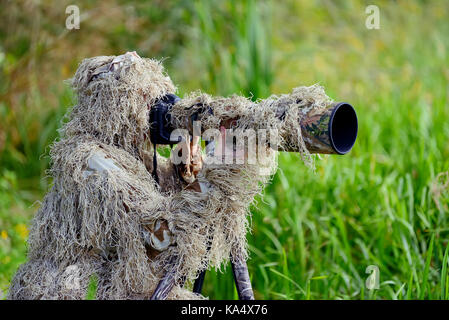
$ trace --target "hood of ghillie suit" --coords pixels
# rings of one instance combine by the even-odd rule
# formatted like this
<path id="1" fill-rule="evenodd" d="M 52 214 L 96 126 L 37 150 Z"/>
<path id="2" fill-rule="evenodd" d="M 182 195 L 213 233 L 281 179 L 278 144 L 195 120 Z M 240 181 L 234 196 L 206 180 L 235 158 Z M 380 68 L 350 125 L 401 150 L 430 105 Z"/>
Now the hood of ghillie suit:
<path id="1" fill-rule="evenodd" d="M 100 56 L 83 60 L 71 82 L 73 88 L 77 96 L 77 104 L 73 108 L 68 118 L 69 122 L 62 128 L 61 136 L 68 137 L 79 135 L 88 135 L 105 144 L 117 146 L 132 154 L 137 152 L 145 142 L 149 129 L 149 108 L 155 100 L 169 93 L 174 93 L 176 88 L 169 77 L 164 72 L 163 67 L 159 61 L 151 59 L 141 58 L 136 53 L 127 53 L 120 56 Z"/>

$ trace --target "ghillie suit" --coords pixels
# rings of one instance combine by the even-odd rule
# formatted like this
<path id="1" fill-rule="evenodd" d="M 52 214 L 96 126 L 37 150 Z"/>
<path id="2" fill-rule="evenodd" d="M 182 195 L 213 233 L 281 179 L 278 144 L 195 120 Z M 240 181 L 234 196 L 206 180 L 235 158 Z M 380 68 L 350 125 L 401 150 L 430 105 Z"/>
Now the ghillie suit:
<path id="1" fill-rule="evenodd" d="M 242 261 L 247 259 L 246 235 L 248 228 L 249 207 L 269 179 L 269 174 L 261 174 L 259 164 L 221 164 L 207 161 L 206 154 L 201 167 L 195 146 L 189 146 L 187 163 L 175 164 L 158 155 L 156 173 L 153 167 L 153 147 L 149 141 L 149 111 L 158 99 L 175 92 L 175 87 L 158 61 L 140 58 L 135 52 L 119 56 L 105 56 L 86 59 L 80 65 L 71 83 L 78 99 L 60 131 L 61 138 L 53 144 L 51 151 L 53 184 L 33 220 L 28 243 L 28 261 L 20 267 L 13 279 L 9 292 L 9 299 L 84 299 L 92 275 L 97 277 L 97 299 L 149 299 L 160 279 L 169 271 L 175 274 L 176 284 L 168 295 L 168 299 L 198 299 L 203 297 L 184 288 L 184 283 L 195 279 L 200 271 L 212 267 L 219 268 L 231 259 Z M 329 106 L 330 100 L 319 86 L 296 88 L 291 94 L 271 97 L 256 103 L 239 96 L 224 98 L 194 93 L 174 105 L 172 110 L 173 124 L 180 128 L 189 128 L 189 115 L 196 112 L 204 129 L 229 127 L 278 129 L 280 138 L 279 145 L 280 149 L 295 149 L 307 157 L 307 148 L 297 125 L 305 113 Z M 265 147 L 266 169 L 272 174 L 276 168 L 272 149 Z M 205 104 L 213 110 L 213 114 L 206 114 L 202 108 Z M 154 173 L 159 177 L 159 184 L 155 183 Z"/>

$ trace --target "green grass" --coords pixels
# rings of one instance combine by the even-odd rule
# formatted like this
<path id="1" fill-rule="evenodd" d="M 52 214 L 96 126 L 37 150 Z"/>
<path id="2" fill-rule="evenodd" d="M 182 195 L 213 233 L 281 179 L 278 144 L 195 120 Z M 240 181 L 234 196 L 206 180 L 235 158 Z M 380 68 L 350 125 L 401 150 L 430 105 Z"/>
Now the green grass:
<path id="1" fill-rule="evenodd" d="M 337 7 L 321 1 L 324 8 L 314 8 L 304 3 L 288 5 L 281 9 L 291 12 L 284 28 L 272 42 L 276 57 L 273 69 L 273 91 L 283 92 L 296 85 L 320 82 L 334 99 L 350 101 L 356 108 L 359 118 L 359 138 L 352 152 L 345 156 L 325 156 L 318 160 L 315 173 L 304 167 L 297 155 L 283 153 L 280 157 L 280 169 L 253 212 L 253 233 L 248 236 L 251 254 L 249 266 L 256 297 L 266 299 L 446 299 L 448 289 L 447 270 L 448 214 L 447 205 L 447 188 L 438 200 L 434 196 L 434 182 L 437 174 L 449 168 L 449 134 L 447 98 L 447 83 L 448 41 L 443 35 L 449 25 L 439 18 L 438 7 L 401 3 L 380 5 L 382 24 L 381 30 L 369 31 L 364 28 L 363 4 L 346 1 Z M 229 267 L 225 275 L 210 273 L 206 279 L 205 292 L 215 299 L 236 297 Z M 372 290 L 365 289 L 366 268 L 374 264 L 380 269 L 380 289 Z M 262 89 L 267 82 L 262 78 L 260 86 L 248 91 L 258 93 L 255 97 L 265 97 L 269 93 Z M 257 56 L 246 56 L 243 51 L 236 61 L 259 61 Z M 422 13 L 436 17 L 431 25 L 422 21 Z M 223 33 L 227 26 L 216 21 L 217 34 Z M 220 69 L 213 74 L 233 74 L 240 71 Z M 211 90 L 215 90 L 215 81 L 210 80 Z M 222 59 L 222 53 L 217 53 L 216 59 Z M 300 17 L 293 22 L 296 13 Z"/>
<path id="2" fill-rule="evenodd" d="M 6 294 L 8 282 L 13 274 L 16 270 L 19 264 L 25 262 L 26 246 L 26 240 L 28 236 L 28 230 L 27 226 L 30 218 L 30 212 L 25 203 L 30 201 L 25 199 L 35 198 L 37 195 L 31 195 L 25 192 L 18 190 L 17 180 L 14 173 L 6 170 L 0 171 L 0 299 Z"/>
<path id="3" fill-rule="evenodd" d="M 449 299 L 448 259 L 449 219 L 449 193 L 442 175 L 437 182 L 438 174 L 449 170 L 449 109 L 448 105 L 449 59 L 449 24 L 444 14 L 449 8 L 445 2 L 403 1 L 379 1 L 381 30 L 365 29 L 365 6 L 372 3 L 360 1 L 317 1 L 268 2 L 242 1 L 237 3 L 196 1 L 182 14 L 188 23 L 186 37 L 165 64 L 171 77 L 180 87 L 181 95 L 195 89 L 216 94 L 226 95 L 234 92 L 258 98 L 290 91 L 292 87 L 320 82 L 332 98 L 355 105 L 359 119 L 359 137 L 353 150 L 346 156 L 324 156 L 316 160 L 316 171 L 306 168 L 297 155 L 284 153 L 279 156 L 279 170 L 252 211 L 252 233 L 248 235 L 251 258 L 248 263 L 253 286 L 257 299 Z M 2 154 L 1 163 L 6 169 L 0 170 L 0 232 L 7 231 L 7 238 L 0 241 L 0 288 L 5 287 L 17 266 L 24 261 L 25 243 L 18 226 L 28 223 L 33 209 L 25 209 L 40 196 L 24 192 L 36 184 L 47 185 L 38 179 L 47 163 L 38 159 L 52 139 L 62 114 L 71 98 L 70 93 L 61 90 L 58 94 L 59 107 L 48 113 L 40 100 L 27 107 L 37 111 L 42 126 L 38 130 L 39 141 L 30 140 L 25 130 L 35 123 L 31 113 L 19 131 L 23 140 L 16 159 L 11 147 Z M 231 269 L 228 265 L 224 273 L 211 271 L 206 274 L 204 293 L 212 299 L 237 299 Z M 380 270 L 380 288 L 371 290 L 365 288 L 366 268 L 375 264 Z"/>
<path id="4" fill-rule="evenodd" d="M 86 296 L 86 300 L 94 300 L 96 299 L 98 284 L 98 276 L 94 274 L 94 275 L 91 276 L 90 279 Z"/>

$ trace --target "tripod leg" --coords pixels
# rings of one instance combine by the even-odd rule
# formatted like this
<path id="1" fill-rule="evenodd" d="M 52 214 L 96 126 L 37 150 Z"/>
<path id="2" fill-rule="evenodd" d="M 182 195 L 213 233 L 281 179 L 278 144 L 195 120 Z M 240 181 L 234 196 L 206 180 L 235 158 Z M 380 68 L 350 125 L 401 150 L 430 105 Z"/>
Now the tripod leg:
<path id="1" fill-rule="evenodd" d="M 198 276 L 194 283 L 193 290 L 192 290 L 194 293 L 201 294 L 202 289 L 206 272 L 206 270 L 203 270 Z M 208 240 L 207 253 L 210 251 L 212 243 L 213 238 L 212 238 Z"/>
<path id="2" fill-rule="evenodd" d="M 151 300 L 166 300 L 167 297 L 173 288 L 176 282 L 175 276 L 175 272 L 174 268 L 173 268 L 166 273 L 159 282 L 150 299 Z M 173 259 L 171 265 L 174 266 L 175 264 Z"/>
<path id="3" fill-rule="evenodd" d="M 197 279 L 195 280 L 193 288 L 193 292 L 196 293 L 201 294 L 202 289 L 204 281 L 206 270 L 203 270 L 199 275 Z"/>
<path id="4" fill-rule="evenodd" d="M 254 300 L 254 296 L 249 276 L 249 274 L 246 262 L 242 260 L 238 260 L 234 263 L 231 262 L 232 269 L 237 290 L 239 298 L 239 300 Z"/>

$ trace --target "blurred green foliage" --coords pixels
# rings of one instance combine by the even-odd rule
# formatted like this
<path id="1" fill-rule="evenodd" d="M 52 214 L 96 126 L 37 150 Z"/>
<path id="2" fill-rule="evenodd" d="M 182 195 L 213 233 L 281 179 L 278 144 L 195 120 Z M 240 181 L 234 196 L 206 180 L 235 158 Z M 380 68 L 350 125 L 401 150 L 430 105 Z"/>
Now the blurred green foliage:
<path id="1" fill-rule="evenodd" d="M 12 276 L 19 264 L 25 262 L 26 248 L 26 240 L 28 236 L 28 225 L 30 217 L 30 212 L 25 206 L 25 201 L 30 198 L 27 194 L 18 190 L 18 182 L 16 176 L 13 172 L 3 169 L 0 173 L 0 300 L 6 292 L 7 285 L 11 276 Z"/>
<path id="2" fill-rule="evenodd" d="M 249 266 L 256 297 L 260 299 L 449 299 L 448 256 L 448 177 L 444 174 L 449 168 L 448 80 L 449 76 L 449 3 L 442 1 L 292 1 L 144 1 L 0 1 L 0 288 L 5 287 L 18 265 L 24 261 L 26 230 L 35 208 L 26 208 L 41 197 L 50 182 L 44 176 L 49 163 L 46 154 L 68 107 L 74 103 L 72 92 L 61 82 L 71 76 L 82 58 L 98 55 L 118 54 L 135 49 L 142 56 L 162 58 L 170 76 L 179 87 L 180 95 L 199 89 L 213 94 L 226 95 L 238 93 L 257 99 L 290 91 L 292 87 L 320 83 L 333 99 L 350 102 L 356 107 L 359 117 L 359 137 L 353 150 L 347 156 L 324 156 L 317 160 L 315 173 L 305 167 L 295 154 L 280 154 L 280 169 L 253 211 L 252 221 L 253 231 L 248 237 L 251 251 Z M 223 273 L 207 272 L 204 293 L 213 299 L 236 298 L 229 266 Z M 82 13 L 81 29 L 70 31 L 65 29 L 65 6 L 77 3 Z M 365 27 L 365 7 L 375 3 L 380 9 L 380 30 L 370 30 Z M 380 272 L 380 289 L 368 290 L 365 285 L 368 265 L 378 265 Z"/>

